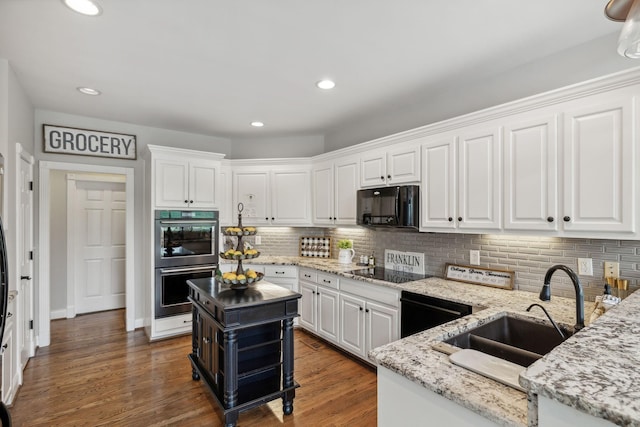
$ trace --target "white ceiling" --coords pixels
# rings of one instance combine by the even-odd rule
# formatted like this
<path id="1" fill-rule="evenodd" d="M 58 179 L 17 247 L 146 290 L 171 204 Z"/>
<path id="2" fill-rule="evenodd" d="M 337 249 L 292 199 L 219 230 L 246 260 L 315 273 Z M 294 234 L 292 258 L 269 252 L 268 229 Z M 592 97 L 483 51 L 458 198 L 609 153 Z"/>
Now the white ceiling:
<path id="1" fill-rule="evenodd" d="M 326 134 L 370 112 L 397 108 L 401 103 L 419 104 L 411 95 L 425 96 L 425 88 L 450 87 L 460 81 L 498 75 L 581 44 L 618 32 L 622 26 L 604 17 L 605 0 L 393 0 L 98 0 L 104 10 L 100 17 L 84 17 L 67 9 L 60 0 L 0 0 L 0 56 L 8 60 L 36 108 L 216 136 L 243 137 Z M 315 88 L 315 82 L 328 76 L 338 84 L 331 92 Z M 90 97 L 76 92 L 77 86 L 87 86 L 103 91 L 100 97 Z M 255 129 L 248 124 L 256 119 L 265 122 L 265 128 Z"/>

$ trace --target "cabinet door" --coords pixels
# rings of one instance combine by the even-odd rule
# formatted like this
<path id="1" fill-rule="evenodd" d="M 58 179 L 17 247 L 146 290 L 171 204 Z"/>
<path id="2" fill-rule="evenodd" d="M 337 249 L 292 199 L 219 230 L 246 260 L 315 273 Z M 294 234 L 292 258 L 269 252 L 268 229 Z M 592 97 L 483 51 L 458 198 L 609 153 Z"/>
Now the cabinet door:
<path id="1" fill-rule="evenodd" d="M 232 176 L 230 167 L 226 166 L 222 166 L 219 174 L 219 178 L 217 184 L 216 197 L 218 198 L 219 220 L 220 224 L 224 226 L 232 225 L 234 223 L 234 219 L 232 213 Z"/>
<path id="2" fill-rule="evenodd" d="M 339 315 L 338 311 L 339 301 L 339 296 L 338 292 L 322 287 L 317 287 L 318 309 L 318 321 L 317 330 L 318 334 L 337 344 L 339 341 L 338 337 Z"/>
<path id="3" fill-rule="evenodd" d="M 336 162 L 334 167 L 335 173 L 335 181 L 334 218 L 336 224 L 356 224 L 357 214 L 357 208 L 356 197 L 359 186 L 359 164 L 357 158 L 353 157 Z"/>
<path id="4" fill-rule="evenodd" d="M 13 399 L 14 389 L 14 375 L 15 369 L 14 362 L 15 364 L 14 355 L 14 341 L 13 328 L 7 328 L 5 331 L 4 337 L 0 351 L 1 353 L 0 357 L 2 361 L 1 372 L 2 383 L 1 384 L 2 388 L 1 393 L 2 401 L 8 404 L 10 404 Z"/>
<path id="5" fill-rule="evenodd" d="M 316 319 L 317 315 L 316 302 L 316 292 L 317 286 L 315 285 L 304 282 L 300 282 L 299 285 L 301 297 L 300 304 L 300 311 L 299 324 L 306 329 L 316 332 L 317 328 L 317 323 Z"/>
<path id="6" fill-rule="evenodd" d="M 243 203 L 244 207 L 242 214 L 247 224 L 257 225 L 270 223 L 270 209 L 268 205 L 269 197 L 269 174 L 265 171 L 237 171 L 233 173 L 234 189 L 233 207 L 232 214 L 234 217 L 237 213 L 237 207 L 238 203 Z"/>
<path id="7" fill-rule="evenodd" d="M 169 208 L 184 208 L 188 206 L 188 183 L 189 177 L 188 162 L 156 159 L 155 162 L 155 206 Z"/>
<path id="8" fill-rule="evenodd" d="M 420 157 L 419 146 L 404 147 L 390 150 L 387 155 L 387 168 L 386 172 L 387 184 L 398 184 L 412 182 L 416 182 L 420 180 Z"/>
<path id="9" fill-rule="evenodd" d="M 505 229 L 524 230 L 547 230 L 552 231 L 558 229 L 557 206 L 558 190 L 557 192 L 558 156 L 556 122 L 556 115 L 537 119 L 527 119 L 505 126 L 504 168 L 505 172 L 505 201 L 504 205 Z"/>
<path id="10" fill-rule="evenodd" d="M 633 232 L 635 227 L 633 208 L 635 201 L 633 172 L 634 164 L 632 101 L 631 96 L 598 104 L 584 102 L 588 107 L 577 108 L 566 112 L 564 122 L 564 187 L 563 226 L 566 231 Z"/>
<path id="11" fill-rule="evenodd" d="M 377 187 L 384 186 L 386 182 L 386 153 L 380 150 L 378 151 L 374 151 L 362 154 L 360 163 L 361 175 L 360 183 L 362 187 Z"/>
<path id="12" fill-rule="evenodd" d="M 190 207 L 197 208 L 214 208 L 218 207 L 218 202 L 216 198 L 216 188 L 218 176 L 218 171 L 216 166 L 211 165 L 211 162 L 199 162 L 191 161 L 189 164 L 189 201 Z"/>
<path id="13" fill-rule="evenodd" d="M 366 325 L 365 329 L 367 333 L 366 339 L 365 358 L 371 349 L 381 346 L 399 339 L 399 333 L 398 310 L 394 308 L 388 307 L 372 302 L 368 301 L 366 306 L 365 321 Z"/>
<path id="14" fill-rule="evenodd" d="M 452 229 L 456 227 L 457 222 L 454 218 L 456 214 L 456 193 L 455 178 L 456 160 L 455 137 L 451 137 L 425 142 L 422 147 L 422 156 L 421 215 L 421 228 Z"/>
<path id="15" fill-rule="evenodd" d="M 272 196 L 271 209 L 271 218 L 272 224 L 282 225 L 299 224 L 311 224 L 311 218 L 310 210 L 311 202 L 311 196 L 310 173 L 307 169 L 303 171 L 273 171 L 271 177 L 271 192 Z"/>
<path id="16" fill-rule="evenodd" d="M 326 163 L 313 168 L 313 220 L 314 224 L 333 224 L 334 218 L 334 172 L 333 163 Z"/>
<path id="17" fill-rule="evenodd" d="M 365 301 L 345 294 L 340 294 L 339 300 L 340 308 L 340 346 L 360 356 L 366 356 L 365 351 L 365 312 L 364 314 Z"/>
<path id="18" fill-rule="evenodd" d="M 499 229 L 501 225 L 501 174 L 499 133 L 497 128 L 473 130 L 460 136 L 458 144 L 458 207 L 457 226 L 462 229 L 472 228 L 477 229 Z"/>

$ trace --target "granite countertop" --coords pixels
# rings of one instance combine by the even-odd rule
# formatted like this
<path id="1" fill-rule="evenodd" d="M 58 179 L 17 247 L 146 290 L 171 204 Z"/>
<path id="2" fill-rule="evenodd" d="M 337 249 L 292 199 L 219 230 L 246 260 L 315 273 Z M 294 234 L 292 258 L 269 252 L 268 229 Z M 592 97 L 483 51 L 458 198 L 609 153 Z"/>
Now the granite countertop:
<path id="1" fill-rule="evenodd" d="M 452 364 L 447 355 L 432 349 L 432 345 L 479 325 L 510 313 L 531 318 L 546 319 L 541 310 L 524 311 L 531 303 L 541 303 L 558 323 L 570 327 L 575 324 L 575 300 L 553 296 L 550 302 L 541 302 L 535 293 L 478 286 L 437 278 L 430 278 L 402 284 L 391 283 L 352 275 L 346 272 L 360 267 L 354 264 L 339 264 L 337 260 L 295 257 L 266 257 L 250 260 L 254 264 L 294 265 L 316 269 L 348 278 L 468 304 L 475 307 L 473 314 L 372 350 L 369 355 L 379 364 L 501 425 L 526 426 L 531 418 L 536 426 L 537 414 L 537 400 L 534 395 L 542 395 L 579 410 L 621 425 L 639 425 L 640 418 L 640 385 L 640 369 L 640 319 L 635 315 L 640 307 L 640 293 L 633 294 L 541 359 L 529 367 L 520 377 L 521 384 L 529 391 L 529 395 Z M 594 303 L 585 301 L 585 319 L 587 323 L 594 308 Z"/>

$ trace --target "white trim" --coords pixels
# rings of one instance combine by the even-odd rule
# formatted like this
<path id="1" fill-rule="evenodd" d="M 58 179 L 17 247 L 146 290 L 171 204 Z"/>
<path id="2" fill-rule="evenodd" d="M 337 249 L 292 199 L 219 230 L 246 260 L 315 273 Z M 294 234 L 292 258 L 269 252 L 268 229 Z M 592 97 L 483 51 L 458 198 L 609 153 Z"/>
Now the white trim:
<path id="1" fill-rule="evenodd" d="M 76 199 L 75 185 L 76 175 L 70 173 L 66 175 L 67 204 L 66 204 L 67 246 L 67 299 L 66 318 L 73 318 L 76 316 L 75 293 L 75 220 L 72 213 L 75 213 Z"/>
<path id="2" fill-rule="evenodd" d="M 52 310 L 50 313 L 50 318 L 51 320 L 62 319 L 67 318 L 67 310 L 63 309 L 61 310 Z"/>
<path id="3" fill-rule="evenodd" d="M 116 167 L 59 162 L 39 161 L 39 175 L 40 179 L 39 186 L 39 241 L 43 249 L 40 253 L 39 272 L 40 279 L 38 313 L 38 345 L 42 347 L 50 345 L 50 256 L 49 252 L 50 238 L 50 211 L 48 207 L 50 202 L 50 170 L 62 170 L 93 173 L 117 174 L 125 176 L 126 208 L 126 330 L 131 331 L 135 329 L 135 286 L 134 279 L 135 275 L 134 266 L 135 243 L 134 238 L 134 212 L 135 208 L 134 197 L 134 167 Z"/>

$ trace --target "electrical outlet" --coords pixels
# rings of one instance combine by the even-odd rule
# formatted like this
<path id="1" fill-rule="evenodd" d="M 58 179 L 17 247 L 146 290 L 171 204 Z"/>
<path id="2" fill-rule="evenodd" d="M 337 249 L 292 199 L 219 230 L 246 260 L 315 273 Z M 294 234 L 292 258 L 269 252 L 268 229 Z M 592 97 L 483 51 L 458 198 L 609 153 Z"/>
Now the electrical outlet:
<path id="1" fill-rule="evenodd" d="M 478 250 L 470 250 L 470 264 L 473 265 L 480 265 L 480 251 Z"/>
<path id="2" fill-rule="evenodd" d="M 590 258 L 578 258 L 578 274 L 580 275 L 589 276 L 593 276 L 593 266 L 592 259 Z"/>
<path id="3" fill-rule="evenodd" d="M 605 261 L 604 264 L 604 277 L 607 278 L 611 277 L 612 278 L 619 278 L 619 263 L 617 262 L 611 262 Z"/>
<path id="4" fill-rule="evenodd" d="M 255 240 L 254 243 L 256 245 L 260 245 L 261 243 L 261 236 L 257 235 L 256 235 L 254 239 Z"/>

